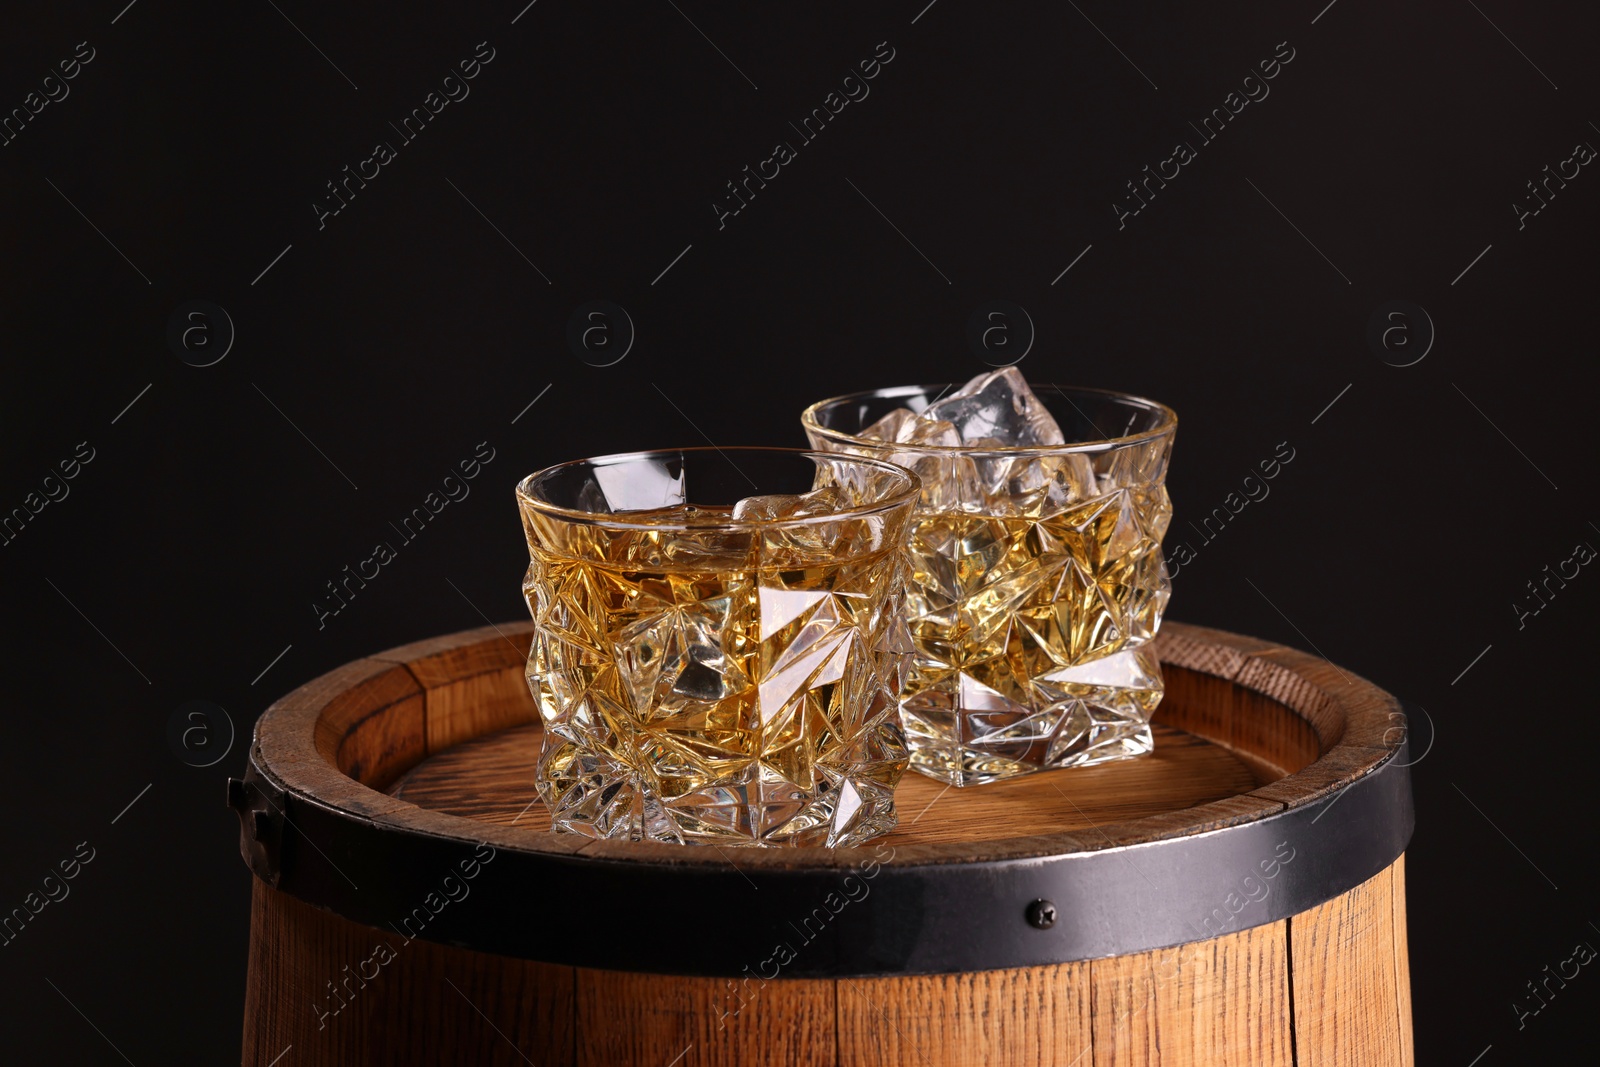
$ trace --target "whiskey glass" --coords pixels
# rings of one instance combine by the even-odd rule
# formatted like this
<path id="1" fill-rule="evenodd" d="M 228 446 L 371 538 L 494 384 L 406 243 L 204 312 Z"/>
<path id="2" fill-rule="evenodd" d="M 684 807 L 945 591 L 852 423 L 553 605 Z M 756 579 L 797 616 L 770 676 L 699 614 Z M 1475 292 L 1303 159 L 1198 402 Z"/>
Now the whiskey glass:
<path id="1" fill-rule="evenodd" d="M 536 780 L 556 829 L 598 838 L 734 845 L 857 845 L 895 826 L 894 789 L 908 761 L 896 703 L 910 654 L 903 607 L 906 539 L 919 486 L 914 475 L 884 460 L 790 449 L 693 448 L 616 455 L 564 463 L 526 477 L 516 491 L 531 560 L 523 590 L 536 624 L 526 675 L 545 729 Z"/>
<path id="2" fill-rule="evenodd" d="M 815 403 L 801 417 L 812 448 L 891 461 L 916 471 L 922 483 L 909 543 L 908 622 L 915 651 L 900 706 L 913 769 L 958 787 L 1032 772 L 1129 758 L 1151 752 L 1150 718 L 1164 690 L 1152 644 L 1171 591 L 1161 543 L 1172 513 L 1164 482 L 1177 419 L 1171 408 L 1143 398 L 1092 389 L 1034 385 L 1034 393 L 1061 427 L 1066 444 L 985 448 L 863 439 L 859 434 L 898 407 L 920 412 L 954 387 L 919 385 L 852 394 Z"/>

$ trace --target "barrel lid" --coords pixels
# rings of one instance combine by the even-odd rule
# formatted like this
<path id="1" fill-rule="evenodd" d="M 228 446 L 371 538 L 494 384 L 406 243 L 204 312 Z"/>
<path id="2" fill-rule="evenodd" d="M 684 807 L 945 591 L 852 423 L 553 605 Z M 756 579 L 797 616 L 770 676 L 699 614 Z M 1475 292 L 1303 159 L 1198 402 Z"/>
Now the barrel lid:
<path id="1" fill-rule="evenodd" d="M 1320 658 L 1259 640 L 1168 621 L 1158 641 L 1168 692 L 1157 713 L 1157 750 L 1137 760 L 952 791 L 909 773 L 898 792 L 902 829 L 862 848 L 735 849 L 601 841 L 552 832 L 532 783 L 538 717 L 521 676 L 532 624 L 504 624 L 419 642 L 347 664 L 287 694 L 259 718 L 244 780 L 229 783 L 246 863 L 268 884 L 347 918 L 399 934 L 504 955 L 603 969 L 762 978 L 937 973 L 1066 963 L 1200 941 L 1287 918 L 1346 892 L 1389 866 L 1405 848 L 1413 828 L 1406 713 L 1394 696 Z"/>

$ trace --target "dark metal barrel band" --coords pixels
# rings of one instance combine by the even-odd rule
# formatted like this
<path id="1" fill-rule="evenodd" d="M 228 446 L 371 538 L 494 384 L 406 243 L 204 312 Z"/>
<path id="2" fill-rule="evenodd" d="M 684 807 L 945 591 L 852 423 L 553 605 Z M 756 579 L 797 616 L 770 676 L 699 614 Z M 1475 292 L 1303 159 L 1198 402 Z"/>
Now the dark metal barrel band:
<path id="1" fill-rule="evenodd" d="M 1026 859 L 930 865 L 896 864 L 887 848 L 840 851 L 855 865 L 779 870 L 602 860 L 486 846 L 373 821 L 286 789 L 252 754 L 248 785 L 231 789 L 241 809 L 243 853 L 257 875 L 302 900 L 387 932 L 507 956 L 610 970 L 765 979 L 941 973 L 1047 965 L 1133 953 L 1204 940 L 1290 917 L 1347 892 L 1391 865 L 1405 849 L 1414 827 L 1407 749 L 1404 745 L 1371 772 L 1317 802 L 1214 831 L 1122 847 Z M 258 828 L 274 838 L 263 843 L 252 836 Z"/>

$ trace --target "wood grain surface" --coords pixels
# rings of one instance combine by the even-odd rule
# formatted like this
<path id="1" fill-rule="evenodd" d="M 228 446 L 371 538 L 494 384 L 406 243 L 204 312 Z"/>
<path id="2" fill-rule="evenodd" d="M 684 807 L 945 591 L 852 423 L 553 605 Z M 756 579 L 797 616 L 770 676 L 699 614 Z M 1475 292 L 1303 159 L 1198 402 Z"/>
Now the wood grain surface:
<path id="1" fill-rule="evenodd" d="M 351 922 L 254 881 L 245 1010 L 244 1063 L 247 1067 L 343 1067 L 355 1064 L 432 1064 L 543 1065 L 573 1063 L 575 1032 L 573 968 L 462 950 Z"/>
<path id="2" fill-rule="evenodd" d="M 680 1067 L 925 1065 L 935 1067 L 1413 1067 L 1403 915 L 1403 861 L 1341 897 L 1287 920 L 1176 947 L 1082 963 L 948 975 L 768 981 L 622 973 L 514 960 L 430 943 L 350 922 L 255 883 L 245 1023 L 245 1065 L 261 1067 L 277 1062 L 322 1067 L 354 1063 L 416 1064 L 665 1065 Z M 394 954 L 381 966 L 371 962 L 380 943 Z"/>
<path id="3" fill-rule="evenodd" d="M 1413 1065 L 1409 978 L 1404 929 L 1404 857 L 1357 888 L 1289 920 L 1294 968 L 1295 1027 L 1299 1067 L 1363 1067 L 1392 1064 L 1407 1067 Z"/>
<path id="4" fill-rule="evenodd" d="M 837 979 L 839 1064 L 844 1067 L 890 1064 L 994 1064 L 999 1065 L 1076 1064 L 1089 1067 L 1094 1027 L 1093 962 L 913 978 Z"/>
<path id="5" fill-rule="evenodd" d="M 1248 1064 L 1254 1067 L 1293 1067 L 1286 920 L 1170 949 L 1093 961 L 1094 1067 L 1141 1067 L 1145 1065 Z"/>

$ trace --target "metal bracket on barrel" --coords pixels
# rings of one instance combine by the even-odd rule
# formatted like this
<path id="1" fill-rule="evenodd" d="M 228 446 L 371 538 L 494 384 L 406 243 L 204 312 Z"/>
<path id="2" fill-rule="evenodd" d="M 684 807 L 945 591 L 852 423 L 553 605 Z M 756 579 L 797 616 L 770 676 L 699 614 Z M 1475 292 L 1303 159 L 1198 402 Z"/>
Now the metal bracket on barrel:
<path id="1" fill-rule="evenodd" d="M 269 886 L 277 887 L 280 881 L 284 823 L 284 793 L 275 783 L 261 775 L 253 759 L 248 763 L 243 779 L 228 778 L 227 802 L 240 819 L 240 853 L 246 864 L 256 876 Z"/>

